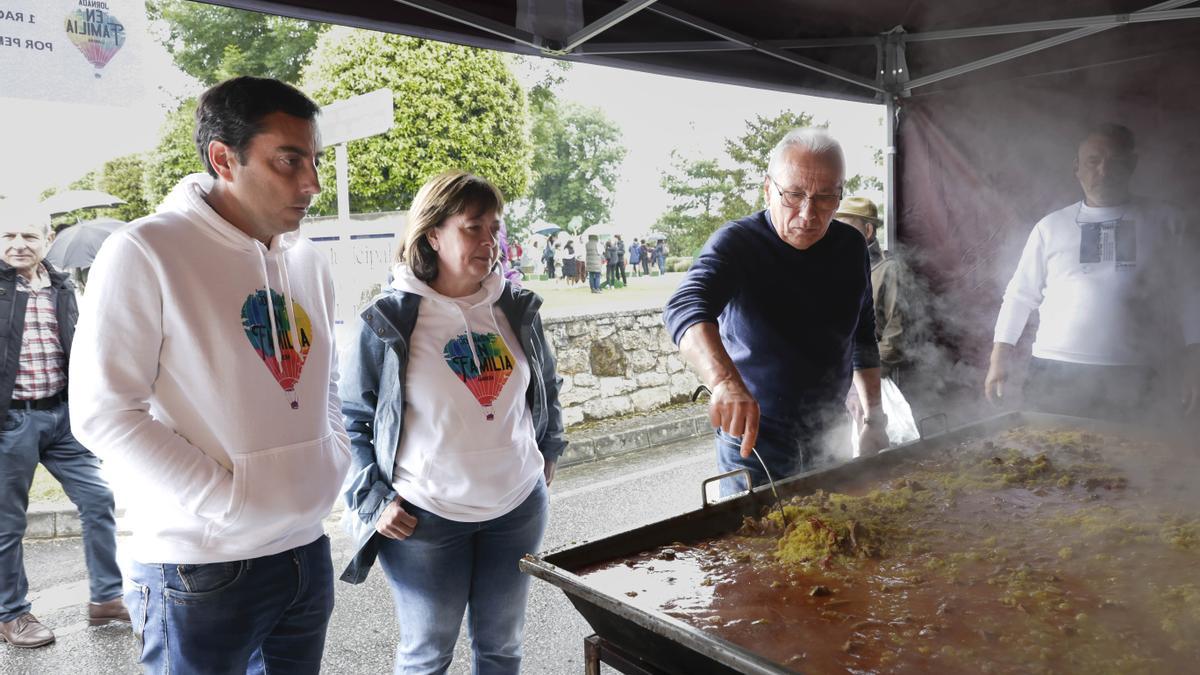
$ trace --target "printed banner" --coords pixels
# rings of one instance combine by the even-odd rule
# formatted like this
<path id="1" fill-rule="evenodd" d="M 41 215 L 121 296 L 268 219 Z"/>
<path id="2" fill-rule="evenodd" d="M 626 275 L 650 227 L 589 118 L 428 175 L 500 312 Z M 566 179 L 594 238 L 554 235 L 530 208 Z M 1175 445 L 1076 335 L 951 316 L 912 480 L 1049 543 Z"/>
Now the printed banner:
<path id="1" fill-rule="evenodd" d="M 129 106 L 140 102 L 145 92 L 144 60 L 149 37 L 144 0 L 0 0 L 0 96 L 104 105 Z"/>

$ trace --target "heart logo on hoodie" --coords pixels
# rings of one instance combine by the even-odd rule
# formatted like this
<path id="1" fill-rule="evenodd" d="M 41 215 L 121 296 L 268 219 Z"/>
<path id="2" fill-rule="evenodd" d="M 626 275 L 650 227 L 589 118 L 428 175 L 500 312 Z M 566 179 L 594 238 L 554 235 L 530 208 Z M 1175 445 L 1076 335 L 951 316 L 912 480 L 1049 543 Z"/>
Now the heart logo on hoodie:
<path id="1" fill-rule="evenodd" d="M 484 409 L 488 420 L 494 419 L 492 405 L 501 392 L 513 371 L 515 360 L 501 336 L 495 333 L 477 333 L 472 331 L 469 339 L 466 333 L 454 337 L 444 347 L 443 354 L 447 365 L 464 384 Z M 470 349 L 473 341 L 475 349 L 475 356 Z"/>
<path id="2" fill-rule="evenodd" d="M 284 297 L 273 290 L 269 290 L 272 304 L 269 308 L 267 304 L 267 290 L 258 290 L 247 297 L 241 309 L 243 329 L 252 346 L 283 390 L 292 409 L 299 409 L 299 402 L 295 392 L 295 385 L 299 382 L 304 365 L 311 346 L 312 326 L 308 315 L 301 305 L 293 300 L 291 313 L 286 311 Z M 270 331 L 273 313 L 275 331 Z M 292 325 L 293 316 L 296 326 Z"/>

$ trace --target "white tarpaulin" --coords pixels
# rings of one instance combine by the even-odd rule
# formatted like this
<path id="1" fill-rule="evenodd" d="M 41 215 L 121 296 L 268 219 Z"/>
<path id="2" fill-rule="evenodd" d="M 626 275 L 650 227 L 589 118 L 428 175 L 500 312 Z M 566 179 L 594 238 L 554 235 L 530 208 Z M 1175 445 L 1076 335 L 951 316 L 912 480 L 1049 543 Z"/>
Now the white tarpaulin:
<path id="1" fill-rule="evenodd" d="M 140 103 L 145 93 L 144 63 L 145 43 L 149 38 L 144 0 L 0 0 L 0 96 L 104 105 L 128 106 Z M 82 128 L 75 131 L 85 143 L 88 131 Z"/>

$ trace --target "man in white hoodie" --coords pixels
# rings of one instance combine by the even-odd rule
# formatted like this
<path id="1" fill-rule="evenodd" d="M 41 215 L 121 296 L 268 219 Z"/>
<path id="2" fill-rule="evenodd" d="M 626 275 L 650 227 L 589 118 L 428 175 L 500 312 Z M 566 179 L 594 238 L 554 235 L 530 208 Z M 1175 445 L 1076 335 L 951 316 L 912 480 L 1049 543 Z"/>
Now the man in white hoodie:
<path id="1" fill-rule="evenodd" d="M 326 260 L 296 232 L 318 185 L 317 106 L 296 89 L 275 80 L 241 77 L 216 85 L 201 96 L 196 113 L 198 150 L 208 174 L 185 177 L 157 212 L 111 235 L 94 263 L 83 303 L 70 370 L 70 403 L 74 434 L 102 458 L 119 499 L 125 503 L 132 534 L 125 596 L 135 630 L 142 638 L 141 662 L 152 672 L 266 672 L 317 673 L 333 601 L 331 558 L 322 523 L 337 495 L 350 458 L 336 386 L 332 280 Z"/>
<path id="2" fill-rule="evenodd" d="M 1138 161 L 1133 133 L 1123 125 L 1105 124 L 1090 130 L 1079 146 L 1074 168 L 1085 198 L 1045 216 L 1032 230 L 1003 300 L 995 328 L 995 339 L 984 391 L 992 402 L 1011 397 L 1016 346 L 1033 311 L 1039 311 L 1039 322 L 1025 392 L 1028 407 L 1046 412 L 1102 418 L 1141 418 L 1158 411 L 1162 401 L 1178 391 L 1177 404 L 1160 410 L 1171 419 L 1200 405 L 1200 307 L 1197 292 L 1195 239 L 1181 215 L 1166 204 L 1132 195 L 1130 182 Z"/>

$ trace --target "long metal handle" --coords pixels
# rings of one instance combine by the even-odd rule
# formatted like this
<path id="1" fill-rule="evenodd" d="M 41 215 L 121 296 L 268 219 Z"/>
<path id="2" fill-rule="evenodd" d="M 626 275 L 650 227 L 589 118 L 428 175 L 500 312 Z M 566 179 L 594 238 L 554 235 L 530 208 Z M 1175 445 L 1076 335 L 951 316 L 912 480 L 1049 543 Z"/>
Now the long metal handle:
<path id="1" fill-rule="evenodd" d="M 774 498 L 776 507 L 781 515 L 781 524 L 786 527 L 787 522 L 785 512 L 782 506 L 782 502 L 776 489 L 775 482 L 768 468 L 755 447 L 750 449 L 762 467 L 767 479 Z M 702 483 L 702 498 L 706 507 L 708 505 L 706 487 L 709 482 L 723 478 L 739 472 L 746 472 L 746 483 L 750 491 L 754 488 L 749 472 L 745 469 L 740 469 L 708 479 Z M 693 402 L 697 402 L 701 395 L 707 395 L 711 397 L 712 393 L 708 387 L 702 384 L 693 391 L 691 398 Z"/>
<path id="2" fill-rule="evenodd" d="M 703 480 L 701 485 L 702 499 L 702 507 L 706 508 L 714 504 L 708 500 L 707 491 L 707 486 L 711 483 L 730 477 L 742 474 L 744 475 L 748 491 L 753 488 L 751 475 L 748 469 L 744 468 L 741 468 L 713 476 Z"/>
<path id="3" fill-rule="evenodd" d="M 925 431 L 926 423 L 935 420 L 940 419 L 942 422 L 942 434 L 949 430 L 947 413 L 942 412 L 922 418 L 918 423 L 918 432 L 921 439 L 925 439 L 928 435 Z"/>

